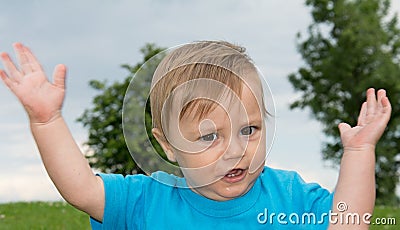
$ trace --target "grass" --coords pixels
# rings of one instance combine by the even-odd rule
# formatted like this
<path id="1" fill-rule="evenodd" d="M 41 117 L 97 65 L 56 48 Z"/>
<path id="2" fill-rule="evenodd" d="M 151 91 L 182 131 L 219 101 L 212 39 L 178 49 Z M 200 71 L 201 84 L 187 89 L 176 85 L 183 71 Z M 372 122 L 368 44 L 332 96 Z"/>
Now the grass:
<path id="1" fill-rule="evenodd" d="M 379 207 L 375 207 L 373 218 L 372 217 L 371 224 L 370 229 L 374 230 L 377 229 L 400 229 L 400 208 L 385 207 L 381 207 L 377 206 Z M 376 224 L 377 222 L 376 218 L 386 218 L 379 221 L 383 222 L 387 222 L 395 220 L 395 223 L 390 224 L 380 225 Z M 386 219 L 388 218 L 392 218 L 390 219 Z"/>
<path id="2" fill-rule="evenodd" d="M 18 203 L 0 204 L 0 230 L 19 229 L 23 230 L 28 229 L 37 229 L 44 230 L 49 229 L 54 230 L 63 230 L 90 229 L 89 219 L 88 215 L 77 210 L 68 204 L 63 202 L 31 202 L 29 203 L 23 202 Z M 400 229 L 400 208 L 382 207 L 376 207 L 374 213 L 371 223 L 370 229 L 374 230 L 377 229 Z M 395 224 L 378 225 L 376 218 L 394 218 L 396 222 Z M 383 221 L 390 221 L 388 219 L 382 220 Z"/>
<path id="3" fill-rule="evenodd" d="M 63 202 L 21 202 L 17 203 L 0 204 L 0 230 L 19 229 L 23 230 L 27 229 L 44 230 L 50 229 L 59 230 L 65 230 L 72 229 L 70 230 L 83 229 L 90 229 L 89 219 L 88 215 L 74 208 L 68 204 Z"/>

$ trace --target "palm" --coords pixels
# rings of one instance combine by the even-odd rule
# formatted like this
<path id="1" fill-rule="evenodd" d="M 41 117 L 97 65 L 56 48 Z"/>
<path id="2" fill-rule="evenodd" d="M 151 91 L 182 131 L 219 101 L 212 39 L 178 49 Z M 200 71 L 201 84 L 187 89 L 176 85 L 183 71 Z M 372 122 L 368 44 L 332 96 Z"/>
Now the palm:
<path id="1" fill-rule="evenodd" d="M 342 142 L 345 149 L 352 149 L 356 150 L 361 149 L 366 147 L 375 146 L 379 139 L 383 133 L 390 118 L 391 110 L 391 106 L 389 101 L 384 90 L 378 90 L 378 98 L 376 98 L 374 89 L 369 89 L 367 92 L 367 101 L 363 103 L 358 120 L 358 125 L 352 128 L 347 124 L 343 123 L 339 125 L 341 136 Z"/>
<path id="2" fill-rule="evenodd" d="M 4 82 L 19 99 L 27 112 L 32 122 L 39 123 L 46 123 L 58 115 L 61 109 L 65 94 L 65 88 L 64 84 L 65 76 L 65 67 L 61 65 L 57 66 L 54 73 L 54 83 L 50 83 L 47 79 L 45 74 L 41 68 L 40 64 L 28 49 L 20 44 L 16 44 L 15 46 L 17 54 L 19 58 L 20 69 L 17 69 L 13 62 L 10 59 L 8 55 L 4 53 L 1 55 L 3 63 L 9 73 L 9 77 L 5 72 L 1 71 L 1 76 Z"/>

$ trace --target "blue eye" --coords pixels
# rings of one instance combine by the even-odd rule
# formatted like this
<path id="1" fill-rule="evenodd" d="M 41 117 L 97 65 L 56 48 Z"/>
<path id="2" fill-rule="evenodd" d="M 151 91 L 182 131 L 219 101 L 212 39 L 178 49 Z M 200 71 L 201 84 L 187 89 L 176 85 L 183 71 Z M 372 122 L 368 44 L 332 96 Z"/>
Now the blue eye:
<path id="1" fill-rule="evenodd" d="M 208 134 L 200 137 L 201 142 L 202 141 L 211 142 L 217 139 L 217 134 L 215 133 L 210 133 L 212 134 Z"/>
<path id="2" fill-rule="evenodd" d="M 255 132 L 256 127 L 254 126 L 249 126 L 245 127 L 240 130 L 240 134 L 243 135 L 248 136 L 252 134 L 253 134 L 254 130 Z"/>

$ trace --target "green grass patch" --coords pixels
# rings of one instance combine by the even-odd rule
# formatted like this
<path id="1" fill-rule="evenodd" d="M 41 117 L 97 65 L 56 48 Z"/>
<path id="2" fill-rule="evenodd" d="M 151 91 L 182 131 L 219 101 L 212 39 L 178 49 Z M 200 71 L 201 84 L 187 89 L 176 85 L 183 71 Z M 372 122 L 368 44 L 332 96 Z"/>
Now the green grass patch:
<path id="1" fill-rule="evenodd" d="M 64 230 L 72 229 L 70 230 L 83 229 L 90 229 L 89 216 L 64 202 L 19 202 L 17 203 L 0 204 L 0 229 L 4 230 L 11 229 L 19 229 L 23 230 L 28 229 L 38 229 L 43 230 L 47 229 Z"/>
<path id="2" fill-rule="evenodd" d="M 400 228 L 400 208 L 387 207 L 377 206 L 379 207 L 375 207 L 373 218 L 372 217 L 370 229 L 374 230 L 381 229 L 388 229 L 399 230 Z M 379 218 L 378 220 L 376 219 Z"/>

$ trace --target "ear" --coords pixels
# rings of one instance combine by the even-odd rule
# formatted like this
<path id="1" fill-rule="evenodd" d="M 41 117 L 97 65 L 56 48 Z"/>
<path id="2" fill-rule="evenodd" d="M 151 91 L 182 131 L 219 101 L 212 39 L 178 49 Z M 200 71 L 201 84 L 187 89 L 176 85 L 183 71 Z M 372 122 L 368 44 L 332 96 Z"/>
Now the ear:
<path id="1" fill-rule="evenodd" d="M 160 129 L 156 128 L 153 128 L 152 131 L 153 136 L 154 136 L 163 149 L 166 154 L 167 158 L 172 162 L 176 162 L 176 159 L 174 154 L 173 149 L 169 142 L 166 139 Z"/>

